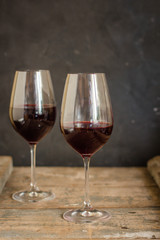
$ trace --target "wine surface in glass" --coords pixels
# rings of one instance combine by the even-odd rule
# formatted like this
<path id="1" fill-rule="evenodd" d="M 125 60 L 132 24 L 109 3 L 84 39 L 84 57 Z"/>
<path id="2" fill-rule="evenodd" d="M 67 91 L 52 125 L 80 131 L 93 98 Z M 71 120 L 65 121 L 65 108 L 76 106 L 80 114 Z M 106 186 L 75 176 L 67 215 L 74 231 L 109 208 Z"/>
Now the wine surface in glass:
<path id="1" fill-rule="evenodd" d="M 10 108 L 10 116 L 11 122 L 15 130 L 29 142 L 29 144 L 37 144 L 40 140 L 42 138 L 51 130 L 55 122 L 56 116 L 56 107 L 50 104 L 46 104 L 44 105 L 40 108 L 34 104 L 27 104 L 21 107 L 16 107 Z"/>
<path id="2" fill-rule="evenodd" d="M 69 144 L 78 152 L 82 155 L 82 157 L 88 156 L 88 157 L 92 155 L 107 142 L 112 132 L 113 125 L 109 123 L 105 122 L 101 122 L 95 123 L 88 121 L 78 121 L 80 122 L 75 122 L 65 123 L 62 126 L 62 131 L 64 136 Z"/>

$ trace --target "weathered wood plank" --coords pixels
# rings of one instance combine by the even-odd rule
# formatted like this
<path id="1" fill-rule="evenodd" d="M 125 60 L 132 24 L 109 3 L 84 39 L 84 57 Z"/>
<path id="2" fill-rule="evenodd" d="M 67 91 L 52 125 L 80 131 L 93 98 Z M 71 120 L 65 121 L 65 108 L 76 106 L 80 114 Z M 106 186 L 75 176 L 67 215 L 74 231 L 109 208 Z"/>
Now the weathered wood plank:
<path id="1" fill-rule="evenodd" d="M 159 190 L 157 187 L 147 188 L 137 188 L 139 187 L 133 188 L 106 188 L 100 187 L 96 188 L 92 187 L 90 191 L 90 197 L 92 204 L 96 207 L 101 207 L 99 208 L 108 207 L 117 207 L 115 208 L 121 207 L 125 208 L 126 207 L 145 207 L 160 206 Z M 69 187 L 56 187 L 54 188 L 50 188 L 56 195 L 56 198 L 51 201 L 43 202 L 37 204 L 36 206 L 39 208 L 65 208 L 70 207 L 75 208 L 83 202 L 83 188 Z M 3 192 L 1 195 L 0 204 L 0 208 L 35 208 L 34 203 L 30 205 L 26 203 L 19 203 L 11 199 L 11 193 L 12 193 L 18 190 L 23 190 L 17 186 L 18 187 L 10 188 L 5 187 Z M 44 187 L 42 189 L 47 191 L 48 188 Z M 26 189 L 24 185 L 23 189 Z"/>
<path id="2" fill-rule="evenodd" d="M 36 239 L 34 238 L 43 239 L 53 239 L 98 239 L 138 239 L 136 238 L 145 239 L 149 239 L 160 238 L 160 208 L 154 209 L 156 208 L 145 209 L 137 208 L 135 209 L 131 208 L 126 209 L 109 209 L 110 213 L 112 214 L 112 218 L 105 222 L 96 223 L 92 224 L 79 224 L 69 223 L 63 220 L 62 217 L 64 210 L 56 209 L 27 209 L 29 210 L 21 209 L 12 209 L 0 210 L 0 239 L 12 239 L 16 237 L 16 239 L 23 239 L 23 237 L 30 239 Z"/>
<path id="3" fill-rule="evenodd" d="M 142 237 L 144 238 L 139 238 L 135 237 L 137 238 L 130 237 L 124 238 L 120 238 L 120 240 L 132 239 L 133 240 L 143 240 L 154 239 L 159 240 L 160 238 L 154 238 L 154 234 L 152 238 L 151 236 L 151 239 L 149 234 L 147 238 L 145 237 L 146 238 Z M 75 236 L 75 238 L 69 238 L 69 240 L 87 240 L 91 239 L 96 240 L 104 240 L 108 238 L 80 238 Z M 53 239 L 63 240 L 67 238 L 58 238 L 48 237 L 50 238 L 46 237 L 43 237 L 44 240 L 48 240 Z M 34 240 L 38 240 L 41 238 L 35 238 L 37 237 L 33 238 L 29 237 L 30 238 L 23 237 L 23 240 L 34 239 Z M 6 239 L 11 240 L 11 238 L 9 237 L 4 236 L 6 237 L 4 238 L 0 238 L 1 239 Z M 15 240 L 20 239 L 22 238 L 12 237 L 12 240 Z M 115 240 L 115 238 L 110 237 L 109 240 L 113 240 L 113 239 Z M 151 233 L 152 235 L 152 232 Z"/>
<path id="4" fill-rule="evenodd" d="M 94 168 L 90 167 L 90 180 L 91 184 L 108 186 L 117 187 L 133 187 L 137 186 L 141 187 L 146 186 L 146 187 L 150 186 L 154 186 L 156 185 L 146 168 L 141 167 L 139 168 L 132 167 L 130 168 L 106 168 L 98 167 Z M 39 185 L 52 186 L 65 186 L 74 185 L 78 186 L 84 184 L 84 172 L 83 168 L 69 167 L 37 167 L 37 181 Z M 18 176 L 22 180 L 18 184 L 23 186 L 27 181 L 28 185 L 30 181 L 30 167 L 15 167 L 13 173 L 13 177 L 11 183 L 14 187 L 17 183 Z"/>
<path id="5" fill-rule="evenodd" d="M 91 168 L 90 191 L 90 197 L 92 202 L 95 207 L 145 207 L 160 206 L 160 191 L 146 169 L 142 168 L 132 168 L 127 170 L 126 168 L 121 169 L 117 168 Z M 83 169 L 75 168 L 55 168 L 41 168 L 37 171 L 39 185 L 43 190 L 51 189 L 56 194 L 56 198 L 52 201 L 38 203 L 37 208 L 59 208 L 76 207 L 83 202 L 84 182 Z M 34 204 L 19 203 L 11 199 L 11 193 L 20 190 L 29 188 L 29 179 L 30 168 L 15 168 L 11 177 L 3 191 L 0 201 L 0 208 L 35 208 Z M 136 183 L 136 185 L 132 185 Z"/>
<path id="6" fill-rule="evenodd" d="M 157 156 L 153 158 L 148 161 L 147 166 L 148 169 L 150 173 L 159 187 L 160 189 L 160 156 Z"/>
<path id="7" fill-rule="evenodd" d="M 155 239 L 154 237 L 152 238 L 121 238 L 121 240 L 131 239 L 134 240 L 142 240 Z M 70 238 L 70 240 L 87 240 L 92 238 Z M 94 240 L 104 240 L 107 238 L 94 238 Z M 47 237 L 44 238 L 42 239 L 49 240 L 54 238 L 45 238 Z M 64 238 L 56 238 L 59 240 L 64 240 Z M 12 238 L 12 240 L 16 240 L 18 238 Z M 28 240 L 28 238 L 23 238 L 23 240 Z M 34 238 L 35 239 L 33 240 L 39 240 L 39 238 Z M 116 238 L 110 238 L 110 240 L 114 239 Z M 11 239 L 9 238 L 4 238 L 7 239 Z M 158 239 L 160 239 L 160 238 L 155 238 Z M 29 239 L 34 239 L 32 238 Z M 54 239 L 56 239 L 55 237 Z"/>
<path id="8" fill-rule="evenodd" d="M 13 168 L 12 159 L 10 156 L 0 156 L 0 193 L 2 192 L 3 188 L 9 177 L 11 173 Z"/>
<path id="9" fill-rule="evenodd" d="M 11 199 L 11 193 L 21 189 L 25 189 L 29 186 L 30 178 L 30 168 L 15 168 L 1 195 L 0 202 L 0 239 L 66 239 L 75 240 L 79 239 L 83 240 L 92 239 L 96 240 L 107 239 L 119 239 L 123 240 L 130 239 L 160 239 L 160 206 L 159 189 L 148 172 L 145 168 L 91 168 L 90 175 L 90 193 L 93 204 L 96 208 L 108 208 L 113 217 L 108 221 L 94 224 L 80 224 L 68 223 L 62 219 L 62 214 L 66 209 L 77 208 L 83 200 L 83 195 L 84 175 L 83 168 L 63 168 L 59 167 L 43 168 L 37 168 L 37 179 L 39 184 L 44 190 L 51 189 L 56 193 L 56 198 L 51 201 L 29 204 L 17 202 Z"/>

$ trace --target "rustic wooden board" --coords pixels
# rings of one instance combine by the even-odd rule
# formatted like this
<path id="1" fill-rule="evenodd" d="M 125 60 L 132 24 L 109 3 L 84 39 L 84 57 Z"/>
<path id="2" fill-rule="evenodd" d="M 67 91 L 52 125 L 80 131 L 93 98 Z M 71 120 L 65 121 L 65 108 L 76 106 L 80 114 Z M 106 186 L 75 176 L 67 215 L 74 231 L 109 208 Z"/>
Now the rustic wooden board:
<path id="1" fill-rule="evenodd" d="M 148 161 L 147 166 L 148 169 L 150 173 L 159 187 L 160 189 L 160 156 L 157 156 L 153 158 Z"/>
<path id="2" fill-rule="evenodd" d="M 49 238 L 60 239 L 78 239 L 76 238 L 85 239 L 96 239 L 94 238 L 101 239 L 118 239 L 125 238 L 123 239 L 132 238 L 148 238 L 146 239 L 160 238 L 160 220 L 158 216 L 160 215 L 160 208 L 156 209 L 153 208 L 149 209 L 144 209 L 140 208 L 136 209 L 118 208 L 120 209 L 110 209 L 110 213 L 112 214 L 112 218 L 108 221 L 99 223 L 91 224 L 77 224 L 65 222 L 62 218 L 62 213 L 65 211 L 61 209 L 27 209 L 14 209 L 0 210 L 0 224 L 1 228 L 0 235 L 1 238 L 10 237 L 10 239 L 16 238 L 23 239 L 23 237 L 27 237 L 30 239 L 38 238 L 41 239 Z"/>
<path id="3" fill-rule="evenodd" d="M 95 207 L 130 207 L 145 207 L 160 206 L 160 192 L 146 168 L 94 168 L 90 170 L 90 197 Z M 56 194 L 56 198 L 52 201 L 47 202 L 43 202 L 37 205 L 40 208 L 65 208 L 70 207 L 75 208 L 82 203 L 84 190 L 84 175 L 83 168 L 43 168 L 37 168 L 37 180 L 41 189 L 48 190 L 52 190 Z M 26 189 L 29 187 L 30 177 L 30 168 L 15 168 L 9 182 L 6 185 L 2 194 L 0 204 L 0 208 L 11 208 L 9 207 L 19 208 L 19 203 L 11 199 L 10 194 L 18 190 Z M 21 208 L 28 208 L 28 204 L 21 203 Z M 34 203 L 29 207 L 34 209 Z"/>
<path id="4" fill-rule="evenodd" d="M 97 208 L 108 210 L 112 214 L 112 218 L 108 221 L 94 224 L 80 224 L 68 223 L 62 219 L 62 214 L 67 209 L 79 207 L 83 199 L 83 195 L 84 175 L 83 168 L 53 167 L 48 168 L 40 167 L 37 170 L 37 178 L 38 184 L 43 190 L 52 189 L 56 194 L 56 198 L 50 201 L 46 201 L 39 203 L 19 203 L 11 199 L 11 194 L 15 191 L 25 189 L 29 186 L 30 178 L 30 168 L 21 167 L 23 168 L 15 168 L 1 195 L 0 202 L 0 239 L 66 239 L 75 240 L 79 239 L 83 240 L 92 239 L 96 240 L 107 239 L 119 239 L 123 240 L 130 239 L 160 239 L 160 191 L 148 172 L 146 168 L 91 168 L 90 173 L 90 194 L 93 205 Z"/>
<path id="5" fill-rule="evenodd" d="M 11 173 L 13 168 L 12 159 L 10 156 L 0 156 L 0 193 L 2 192 L 3 188 Z"/>
<path id="6" fill-rule="evenodd" d="M 69 238 L 69 240 L 87 240 L 91 239 L 96 240 L 104 240 L 107 238 Z M 155 239 L 153 235 L 153 238 L 135 238 L 137 239 L 131 237 L 129 238 L 120 238 L 120 240 L 132 239 L 132 240 L 136 239 L 135 240 L 143 240 L 141 239 L 146 240 L 151 239 Z M 42 238 L 46 240 L 54 239 L 63 240 L 67 238 L 57 238 L 49 237 L 49 238 L 47 237 Z M 28 238 L 23 237 L 23 240 L 34 239 L 34 240 L 38 240 L 41 238 L 30 238 L 26 237 Z M 19 239 L 21 238 L 12 237 L 12 239 L 13 240 Z M 10 240 L 11 238 L 5 238 L 7 237 L 3 238 L 3 239 L 7 239 Z M 110 238 L 110 240 L 114 240 L 113 239 L 115 240 L 115 238 Z M 160 239 L 160 238 L 156 238 L 156 239 Z"/>
<path id="7" fill-rule="evenodd" d="M 94 206 L 105 207 L 140 207 L 138 206 L 145 207 L 160 206 L 159 191 L 156 187 L 148 189 L 149 188 L 143 188 L 139 189 L 138 187 L 132 188 L 108 188 L 104 189 L 102 186 L 97 189 L 93 188 L 90 192 L 90 198 Z M 65 208 L 69 207 L 76 208 L 82 203 L 83 199 L 83 188 L 76 189 L 75 187 L 71 188 L 59 187 L 50 188 L 56 194 L 56 198 L 52 201 L 46 202 L 44 201 L 37 205 L 40 208 Z M 1 194 L 0 208 L 12 208 L 10 207 L 19 208 L 20 203 L 12 201 L 11 197 L 11 193 L 12 193 L 18 190 L 22 190 L 22 188 L 16 187 L 7 189 L 7 185 L 4 190 L 2 196 Z M 21 208 L 35 208 L 34 204 L 29 205 L 25 203 L 21 203 Z M 42 187 L 43 190 L 47 190 L 48 188 Z M 26 189 L 24 185 L 24 189 Z"/>
<path id="8" fill-rule="evenodd" d="M 139 186 L 156 186 L 156 185 L 146 168 L 142 167 L 136 168 L 138 167 L 134 167 L 126 168 L 127 167 L 115 168 L 91 167 L 90 170 L 90 180 L 91 184 L 100 185 L 110 186 L 117 187 L 122 186 L 126 187 Z M 37 181 L 40 185 L 51 186 L 59 186 L 59 185 L 63 186 L 74 185 L 78 186 L 84 184 L 84 172 L 83 168 L 77 167 L 79 168 L 73 167 L 38 167 L 36 171 L 37 173 Z M 13 174 L 15 177 L 12 178 L 12 184 L 14 185 L 17 180 L 16 175 L 22 180 L 18 183 L 22 185 L 30 181 L 30 167 L 15 167 Z M 116 177 L 115 175 L 116 172 Z"/>

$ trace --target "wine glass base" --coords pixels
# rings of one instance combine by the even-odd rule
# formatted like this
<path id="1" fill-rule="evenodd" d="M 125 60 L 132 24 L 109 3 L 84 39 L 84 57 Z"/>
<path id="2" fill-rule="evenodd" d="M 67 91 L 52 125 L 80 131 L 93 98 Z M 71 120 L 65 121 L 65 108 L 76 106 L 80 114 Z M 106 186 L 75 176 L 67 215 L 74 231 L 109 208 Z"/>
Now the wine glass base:
<path id="1" fill-rule="evenodd" d="M 37 202 L 41 201 L 50 200 L 55 198 L 55 196 L 52 192 L 48 191 L 50 192 L 45 191 L 41 191 L 37 190 L 39 191 L 22 191 L 14 193 L 12 196 L 13 199 L 20 202 Z"/>
<path id="2" fill-rule="evenodd" d="M 90 223 L 100 221 L 107 220 L 111 218 L 111 215 L 107 211 L 91 209 L 87 210 L 81 209 L 77 209 L 79 210 L 70 210 L 64 213 L 63 216 L 64 219 L 70 222 L 81 223 Z"/>

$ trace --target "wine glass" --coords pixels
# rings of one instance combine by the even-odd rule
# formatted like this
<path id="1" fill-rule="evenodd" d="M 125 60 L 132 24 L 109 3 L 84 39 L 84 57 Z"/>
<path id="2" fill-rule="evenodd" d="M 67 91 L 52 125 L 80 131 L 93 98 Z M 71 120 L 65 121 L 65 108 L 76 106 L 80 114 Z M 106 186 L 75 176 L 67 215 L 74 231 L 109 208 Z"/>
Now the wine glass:
<path id="1" fill-rule="evenodd" d="M 68 74 L 65 85 L 62 102 L 61 113 L 61 118 L 60 122 L 61 130 L 66 140 L 82 157 L 84 162 L 85 176 L 85 196 L 83 206 L 81 209 L 73 210 L 66 211 L 63 215 L 64 219 L 71 222 L 82 223 L 92 222 L 101 220 L 109 218 L 111 216 L 107 211 L 97 210 L 93 208 L 89 199 L 89 168 L 90 160 L 91 156 L 103 146 L 108 140 L 112 132 L 113 124 L 113 120 L 111 103 L 105 75 L 104 73 L 79 73 L 77 74 Z"/>
<path id="2" fill-rule="evenodd" d="M 53 199 L 55 195 L 49 191 L 40 191 L 36 183 L 35 173 L 36 161 L 36 148 L 37 144 L 52 128 L 55 122 L 56 114 L 56 106 L 52 83 L 50 73 L 48 70 L 27 70 L 25 71 L 16 71 L 12 89 L 10 104 L 9 113 L 11 123 L 14 129 L 28 142 L 30 146 L 31 160 L 31 178 L 30 189 L 28 190 L 17 192 L 12 195 L 12 199 L 22 202 L 37 202 L 37 201 Z"/>

